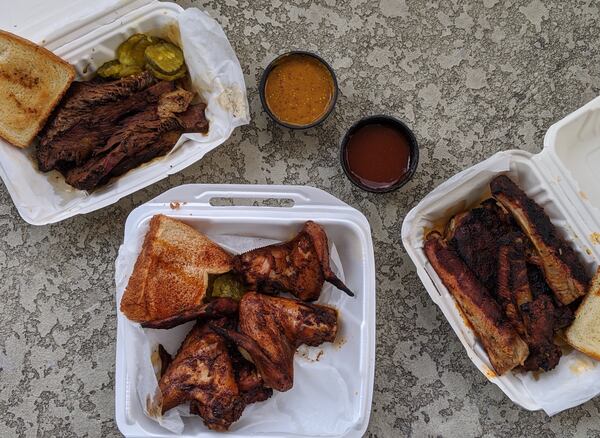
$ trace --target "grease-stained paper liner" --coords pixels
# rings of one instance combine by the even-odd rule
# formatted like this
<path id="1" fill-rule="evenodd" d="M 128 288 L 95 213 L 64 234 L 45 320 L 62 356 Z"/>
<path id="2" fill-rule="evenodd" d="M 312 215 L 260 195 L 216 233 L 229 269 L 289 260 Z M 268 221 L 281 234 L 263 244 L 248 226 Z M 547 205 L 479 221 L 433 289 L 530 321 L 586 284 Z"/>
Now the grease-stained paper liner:
<path id="1" fill-rule="evenodd" d="M 555 188 L 553 183 L 548 183 L 539 167 L 544 164 L 528 153 L 520 151 L 499 152 L 486 160 L 454 176 L 430 192 L 406 217 L 402 229 L 403 242 L 416 267 L 419 275 L 432 299 L 441 309 L 463 345 L 469 357 L 481 372 L 492 382 L 498 385 L 513 401 L 530 410 L 543 409 L 549 416 L 578 405 L 600 394 L 600 363 L 575 350 L 568 348 L 555 369 L 549 372 L 534 373 L 509 372 L 502 376 L 496 375 L 482 346 L 463 318 L 452 295 L 448 292 L 424 254 L 423 245 L 426 231 L 441 226 L 454 214 L 474 206 L 484 199 L 490 197 L 489 182 L 498 174 L 506 174 L 516 181 L 527 194 L 545 209 L 553 223 L 579 255 L 588 273 L 592 273 L 598 263 L 592 254 L 586 250 L 589 246 L 584 229 L 575 219 L 570 205 Z"/>
<path id="2" fill-rule="evenodd" d="M 339 310 L 339 330 L 335 343 L 325 343 L 318 347 L 300 346 L 294 358 L 294 387 L 285 393 L 275 391 L 270 399 L 247 406 L 240 419 L 231 426 L 229 430 L 249 434 L 256 433 L 301 434 L 311 435 L 327 430 L 332 435 L 341 434 L 353 425 L 351 401 L 355 377 L 350 361 L 344 361 L 343 356 L 354 354 L 344 342 L 348 333 L 357 332 L 360 322 L 350 318 L 344 319 L 343 292 L 326 282 L 318 303 L 333 306 Z M 135 349 L 129 356 L 143 359 L 137 362 L 127 360 L 127 373 L 138 378 L 137 397 L 142 406 L 147 406 L 146 400 L 154 398 L 158 387 L 154 366 L 151 357 L 158 344 L 162 344 L 171 355 L 175 354 L 194 322 L 190 322 L 169 330 L 142 329 L 140 325 L 128 321 L 133 338 L 130 343 Z M 186 422 L 202 423 L 202 418 L 189 414 L 189 403 L 170 410 L 161 417 L 145 410 L 146 415 L 171 432 L 182 433 Z M 124 246 L 120 248 L 116 266 L 117 300 L 120 301 L 141 246 L 141 240 L 134 252 Z M 225 235 L 208 236 L 232 253 L 239 253 L 278 242 L 270 239 Z M 337 249 L 331 244 L 330 253 L 332 270 L 344 282 L 344 275 Z"/>

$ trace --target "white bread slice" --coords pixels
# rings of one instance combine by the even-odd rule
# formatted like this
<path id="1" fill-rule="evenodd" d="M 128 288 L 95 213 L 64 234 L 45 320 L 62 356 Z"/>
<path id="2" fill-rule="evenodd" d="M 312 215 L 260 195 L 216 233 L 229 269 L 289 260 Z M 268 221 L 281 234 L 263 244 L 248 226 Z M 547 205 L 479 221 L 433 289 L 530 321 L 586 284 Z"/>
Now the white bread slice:
<path id="1" fill-rule="evenodd" d="M 121 311 L 131 320 L 141 322 L 167 318 L 202 304 L 207 290 L 209 274 L 220 274 L 232 270 L 232 256 L 203 234 L 181 221 L 162 215 L 155 215 L 152 219 L 140 253 L 120 304 Z"/>
<path id="2" fill-rule="evenodd" d="M 60 101 L 75 77 L 75 68 L 46 49 L 13 34 L 0 30 L 0 136 L 17 147 L 27 147 L 43 127 L 47 119 L 54 108 Z"/>
<path id="3" fill-rule="evenodd" d="M 576 349 L 591 357 L 600 360 L 600 267 L 591 282 L 588 292 L 583 301 L 577 309 L 575 319 L 571 326 L 566 330 L 566 336 L 568 343 Z"/>

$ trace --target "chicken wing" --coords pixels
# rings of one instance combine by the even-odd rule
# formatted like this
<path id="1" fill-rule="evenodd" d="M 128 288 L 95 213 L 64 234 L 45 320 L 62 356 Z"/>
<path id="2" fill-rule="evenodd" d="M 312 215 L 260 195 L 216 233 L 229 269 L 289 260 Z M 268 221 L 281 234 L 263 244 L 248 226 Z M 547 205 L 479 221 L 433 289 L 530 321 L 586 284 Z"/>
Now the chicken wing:
<path id="1" fill-rule="evenodd" d="M 240 303 L 239 316 L 239 332 L 214 325 L 210 325 L 215 331 L 227 337 L 251 356 L 266 386 L 281 391 L 286 391 L 293 387 L 293 359 L 296 348 L 302 344 L 317 346 L 324 342 L 333 342 L 337 333 L 337 310 L 327 306 L 303 303 L 297 300 L 279 297 L 274 297 L 252 292 L 245 294 Z"/>
<path id="2" fill-rule="evenodd" d="M 236 380 L 226 341 L 222 337 L 210 330 L 206 323 L 195 325 L 185 339 L 176 356 L 169 365 L 159 382 L 159 386 L 162 396 L 162 409 L 163 413 L 180 404 L 190 401 L 190 411 L 201 416 L 206 426 L 213 430 L 224 431 L 241 416 L 245 405 L 241 396 Z"/>
<path id="3" fill-rule="evenodd" d="M 492 194 L 513 216 L 523 231 L 529 238 L 535 247 L 547 282 L 558 300 L 563 304 L 569 304 L 586 293 L 589 278 L 583 266 L 574 251 L 560 235 L 543 209 L 531 199 L 507 176 L 502 175 L 493 179 L 490 184 Z"/>
<path id="4" fill-rule="evenodd" d="M 288 292 L 305 301 L 313 301 L 319 298 L 324 281 L 326 280 L 349 295 L 355 296 L 335 275 L 330 268 L 328 242 L 326 233 L 321 226 L 311 221 L 307 221 L 297 236 L 285 243 L 272 245 L 250 251 L 235 257 L 233 263 L 235 272 L 241 275 L 246 285 L 249 289 L 265 293 L 272 294 L 279 292 Z"/>
<path id="5" fill-rule="evenodd" d="M 438 275 L 455 299 L 469 321 L 487 353 L 491 363 L 495 370 L 500 375 L 518 366 L 523 364 L 528 354 L 528 346 L 518 334 L 504 315 L 500 307 L 473 273 L 453 249 L 449 247 L 438 232 L 430 232 L 426 239 L 424 248 L 427 257 Z"/>
<path id="6" fill-rule="evenodd" d="M 238 302 L 229 298 L 216 298 L 206 303 L 202 304 L 193 308 L 164 319 L 154 320 L 140 323 L 143 328 L 162 329 L 169 329 L 174 327 L 196 319 L 215 319 L 234 314 L 238 311 Z"/>

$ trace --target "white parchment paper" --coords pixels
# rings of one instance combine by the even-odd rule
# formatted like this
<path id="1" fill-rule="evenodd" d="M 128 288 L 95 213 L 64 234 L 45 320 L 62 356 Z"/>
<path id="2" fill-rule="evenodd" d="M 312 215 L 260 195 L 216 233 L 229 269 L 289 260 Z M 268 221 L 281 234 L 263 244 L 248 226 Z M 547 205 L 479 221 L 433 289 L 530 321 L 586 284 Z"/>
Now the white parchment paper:
<path id="1" fill-rule="evenodd" d="M 423 252 L 424 230 L 477 203 L 489 196 L 489 183 L 494 176 L 503 173 L 508 174 L 535 200 L 541 203 L 554 224 L 561 230 L 589 269 L 596 261 L 585 251 L 586 243 L 578 236 L 585 236 L 573 222 L 569 222 L 568 204 L 551 190 L 551 185 L 543 179 L 536 169 L 536 165 L 530 157 L 519 151 L 509 151 L 499 153 L 480 163 L 454 176 L 430 192 L 407 217 L 403 226 L 403 238 L 420 274 L 426 271 L 428 277 L 424 282 L 431 297 L 442 310 L 465 348 L 470 359 L 490 381 L 498 385 L 513 401 L 529 409 L 543 409 L 549 416 L 586 402 L 600 393 L 600 363 L 575 350 L 566 350 L 556 368 L 550 372 L 534 373 L 510 372 L 502 376 L 497 376 L 491 370 L 491 365 L 485 351 L 472 331 L 465 323 L 452 296 L 447 290 L 427 260 Z"/>
<path id="2" fill-rule="evenodd" d="M 355 374 L 350 361 L 344 361 L 344 356 L 354 353 L 343 348 L 345 336 L 358 322 L 349 315 L 345 318 L 342 301 L 342 293 L 326 282 L 318 303 L 331 305 L 340 311 L 340 327 L 336 341 L 316 347 L 301 346 L 295 356 L 294 365 L 294 387 L 285 393 L 275 391 L 272 397 L 266 401 L 249 405 L 240 418 L 229 430 L 246 433 L 264 433 L 320 435 L 341 435 L 353 425 L 351 392 L 355 382 L 351 380 Z M 190 322 L 169 330 L 142 329 L 138 324 L 128 321 L 128 345 L 127 370 L 129 375 L 137 378 L 137 399 L 144 408 L 147 400 L 155 396 L 158 385 L 151 357 L 160 342 L 172 356 L 176 352 L 194 323 Z M 170 410 L 161 418 L 145 411 L 146 415 L 166 429 L 179 434 L 183 432 L 185 426 L 201 430 L 205 428 L 200 417 L 189 415 L 189 403 Z M 120 301 L 141 245 L 141 238 L 137 248 L 128 249 L 125 245 L 120 248 L 116 266 L 117 300 Z M 238 253 L 275 243 L 275 240 L 229 235 L 208 236 L 232 253 Z M 332 244 L 330 250 L 332 270 L 344 282 L 344 275 L 337 249 Z"/>

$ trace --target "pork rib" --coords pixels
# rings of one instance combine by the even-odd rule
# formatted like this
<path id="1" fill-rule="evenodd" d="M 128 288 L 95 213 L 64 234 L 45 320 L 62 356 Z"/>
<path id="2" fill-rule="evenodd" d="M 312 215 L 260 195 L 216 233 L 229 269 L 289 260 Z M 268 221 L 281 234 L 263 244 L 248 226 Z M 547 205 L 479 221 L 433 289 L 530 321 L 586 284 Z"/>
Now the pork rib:
<path id="1" fill-rule="evenodd" d="M 573 250 L 560 235 L 542 208 L 531 199 L 507 176 L 502 175 L 493 179 L 490 184 L 492 194 L 514 217 L 524 233 L 529 237 L 539 255 L 540 262 L 547 282 L 558 300 L 563 304 L 569 304 L 586 293 L 589 278 L 577 256 Z"/>
<path id="2" fill-rule="evenodd" d="M 529 353 L 528 347 L 504 315 L 500 307 L 481 283 L 453 249 L 449 248 L 439 232 L 432 232 L 427 236 L 424 246 L 425 253 L 431 264 L 444 284 L 456 300 L 458 304 L 472 326 L 487 353 L 491 363 L 497 374 L 501 375 L 514 368 L 523 364 Z"/>

